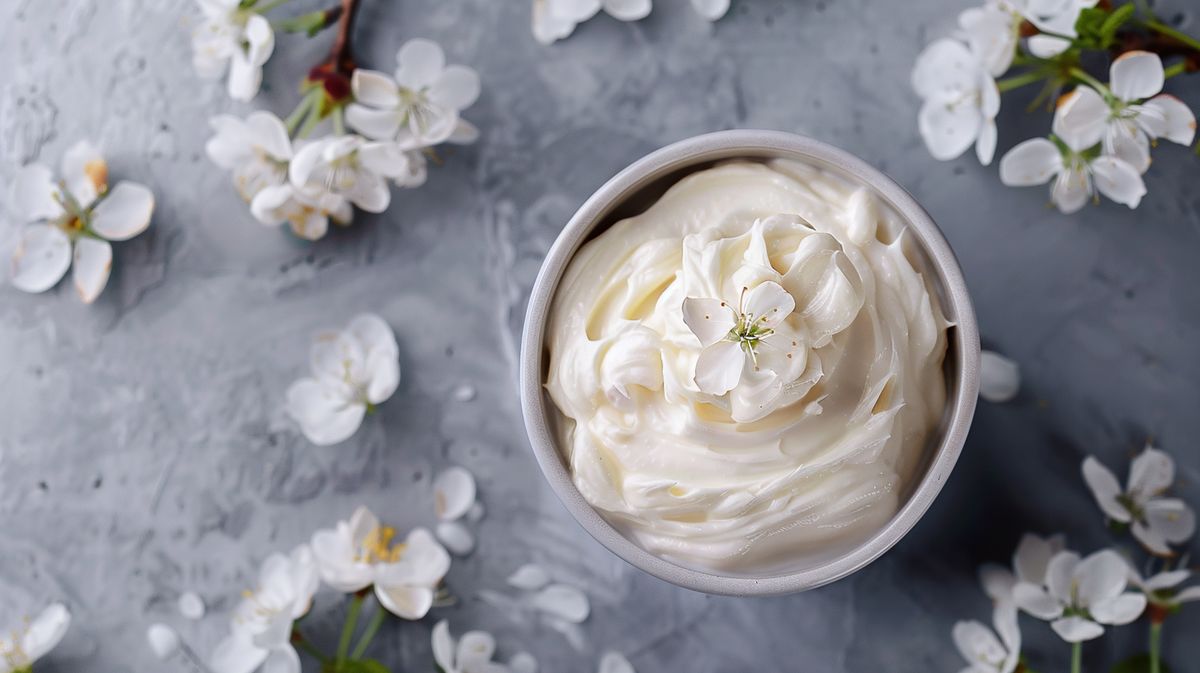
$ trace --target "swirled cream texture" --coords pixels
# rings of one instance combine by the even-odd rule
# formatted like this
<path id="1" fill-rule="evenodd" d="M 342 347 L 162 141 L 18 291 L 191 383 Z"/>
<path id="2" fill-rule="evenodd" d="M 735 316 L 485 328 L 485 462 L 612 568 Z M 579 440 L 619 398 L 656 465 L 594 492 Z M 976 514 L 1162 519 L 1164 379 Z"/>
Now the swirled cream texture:
<path id="1" fill-rule="evenodd" d="M 588 501 L 647 550 L 689 567 L 751 573 L 783 568 L 792 558 L 859 541 L 877 531 L 896 511 L 905 480 L 910 478 L 945 404 L 943 364 L 948 324 L 902 222 L 866 188 L 805 164 L 777 161 L 769 163 L 731 162 L 693 174 L 676 183 L 645 213 L 622 221 L 583 246 L 571 262 L 556 293 L 547 334 L 550 362 L 546 386 L 562 417 L 558 433 L 576 485 Z"/>

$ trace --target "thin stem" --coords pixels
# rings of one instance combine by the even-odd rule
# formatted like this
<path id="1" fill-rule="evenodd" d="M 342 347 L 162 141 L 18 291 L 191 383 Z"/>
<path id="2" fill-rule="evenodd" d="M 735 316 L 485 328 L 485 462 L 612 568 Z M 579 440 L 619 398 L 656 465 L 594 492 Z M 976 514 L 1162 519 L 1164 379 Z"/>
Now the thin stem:
<path id="1" fill-rule="evenodd" d="M 1008 91 L 1033 83 L 1046 79 L 1046 74 L 1040 71 L 1034 70 L 996 81 L 997 88 L 1002 93 Z"/>
<path id="2" fill-rule="evenodd" d="M 339 106 L 334 109 L 332 115 L 332 121 L 334 132 L 334 134 L 339 136 L 345 134 L 345 128 L 343 108 Z"/>
<path id="3" fill-rule="evenodd" d="M 320 93 L 319 89 L 314 89 L 305 95 L 295 109 L 286 120 L 285 125 L 290 136 L 294 136 L 299 125 L 310 112 L 317 97 Z"/>
<path id="4" fill-rule="evenodd" d="M 269 11 L 292 1 L 293 0 L 269 0 L 261 5 L 255 5 L 251 7 L 256 13 L 263 14 Z"/>
<path id="5" fill-rule="evenodd" d="M 1153 18 L 1148 20 L 1144 21 L 1144 25 L 1149 29 L 1172 38 L 1200 52 L 1200 40 L 1197 39 L 1172 27 L 1166 25 Z"/>
<path id="6" fill-rule="evenodd" d="M 1150 668 L 1150 673 L 1160 673 L 1160 660 L 1161 640 L 1162 622 L 1151 621 L 1149 644 Z"/>
<path id="7" fill-rule="evenodd" d="M 335 69 L 348 75 L 353 69 L 352 38 L 353 28 L 358 8 L 358 0 L 341 0 L 342 11 L 339 20 L 337 35 L 331 50 L 330 59 Z"/>
<path id="8" fill-rule="evenodd" d="M 337 652 L 336 661 L 339 666 L 346 661 L 347 656 L 358 619 L 364 600 L 362 595 L 356 594 L 352 599 L 341 635 Z"/>
<path id="9" fill-rule="evenodd" d="M 356 660 L 361 658 L 386 619 L 388 613 L 382 605 L 377 605 L 376 609 L 366 629 L 351 654 L 351 659 Z"/>
<path id="10" fill-rule="evenodd" d="M 1089 85 L 1107 98 L 1111 97 L 1111 93 L 1106 85 L 1079 67 L 1075 66 L 1070 68 L 1069 73 L 1072 77 Z"/>
<path id="11" fill-rule="evenodd" d="M 1187 61 L 1180 61 L 1164 69 L 1164 78 L 1170 78 L 1183 73 L 1187 72 Z"/>
<path id="12" fill-rule="evenodd" d="M 309 113 L 303 123 L 295 134 L 293 138 L 303 138 L 307 137 L 320 121 L 320 115 L 317 109 L 317 104 L 314 103 L 311 107 L 310 115 Z M 316 91 L 317 94 L 324 95 L 318 88 Z"/>
<path id="13" fill-rule="evenodd" d="M 1072 649 L 1072 656 L 1071 673 L 1081 673 L 1082 665 L 1082 642 L 1074 642 Z"/>

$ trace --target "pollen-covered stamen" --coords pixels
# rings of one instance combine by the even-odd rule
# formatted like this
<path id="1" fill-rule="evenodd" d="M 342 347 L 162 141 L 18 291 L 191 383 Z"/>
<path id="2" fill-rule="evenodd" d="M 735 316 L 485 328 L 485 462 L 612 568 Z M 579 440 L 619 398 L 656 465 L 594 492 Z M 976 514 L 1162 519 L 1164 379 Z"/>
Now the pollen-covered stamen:
<path id="1" fill-rule="evenodd" d="M 4 662 L 8 670 L 18 670 L 25 669 L 31 665 L 28 657 L 22 648 L 21 643 L 25 636 L 25 631 L 11 631 L 7 642 L 0 638 L 0 661 Z M 30 620 L 27 616 L 23 621 L 26 625 L 27 631 Z"/>
<path id="2" fill-rule="evenodd" d="M 372 564 L 381 563 L 394 563 L 399 561 L 403 555 L 406 545 L 402 543 L 391 544 L 396 533 L 395 529 L 389 526 L 377 526 L 368 532 L 354 558 L 356 562 Z"/>

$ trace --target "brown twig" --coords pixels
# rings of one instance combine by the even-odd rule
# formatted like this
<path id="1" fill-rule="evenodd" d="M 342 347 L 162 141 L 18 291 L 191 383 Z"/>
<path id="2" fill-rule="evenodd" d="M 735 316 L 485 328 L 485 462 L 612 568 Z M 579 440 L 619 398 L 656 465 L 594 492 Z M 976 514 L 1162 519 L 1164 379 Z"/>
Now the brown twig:
<path id="1" fill-rule="evenodd" d="M 355 68 L 352 46 L 353 36 L 353 28 L 359 5 L 359 0 L 341 0 L 340 13 L 337 32 L 328 62 L 341 74 L 349 76 Z"/>

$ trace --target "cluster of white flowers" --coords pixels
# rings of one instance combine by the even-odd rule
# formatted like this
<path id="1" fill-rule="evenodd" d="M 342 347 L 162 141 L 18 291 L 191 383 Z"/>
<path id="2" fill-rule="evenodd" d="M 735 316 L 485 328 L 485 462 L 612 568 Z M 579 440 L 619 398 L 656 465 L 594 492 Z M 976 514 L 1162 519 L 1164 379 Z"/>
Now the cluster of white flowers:
<path id="1" fill-rule="evenodd" d="M 1166 74 L 1159 55 L 1144 51 L 1127 51 L 1112 62 L 1109 84 L 1100 83 L 1070 61 L 1057 66 L 1077 36 L 1075 27 L 1082 13 L 1096 5 L 1096 0 L 990 0 L 984 5 L 960 13 L 958 35 L 933 42 L 919 55 L 912 74 L 912 86 L 923 101 L 917 128 L 931 154 L 940 161 L 957 158 L 974 144 L 979 161 L 987 166 L 993 159 L 998 137 L 996 122 L 1002 89 L 1049 79 L 1048 88 L 1076 82 L 1080 85 L 1061 99 L 1055 109 L 1051 137 L 1026 140 L 1012 148 L 1000 161 L 1000 180 L 1008 186 L 1034 186 L 1052 181 L 1051 200 L 1063 213 L 1075 213 L 1098 194 L 1135 209 L 1146 192 L 1142 176 L 1149 167 L 1151 144 L 1160 138 L 1188 146 L 1195 139 L 1196 117 L 1182 101 L 1162 93 Z M 1019 59 L 1035 69 L 1010 79 L 997 81 Z M 1021 44 L 1022 25 L 1030 25 L 1035 33 Z"/>
<path id="2" fill-rule="evenodd" d="M 258 93 L 262 79 L 262 67 L 274 51 L 274 34 L 270 21 L 262 15 L 268 7 L 258 5 L 257 0 L 196 0 L 202 14 L 202 21 L 192 32 L 193 64 L 195 69 L 203 78 L 218 79 L 228 74 L 227 86 L 230 97 L 239 101 L 249 101 Z"/>
<path id="3" fill-rule="evenodd" d="M 146 186 L 123 180 L 109 189 L 107 162 L 91 142 L 81 141 L 69 148 L 62 158 L 59 177 L 49 168 L 41 164 L 29 164 L 20 169 L 13 184 L 12 202 L 23 225 L 16 237 L 11 266 L 11 283 L 18 289 L 33 293 L 45 292 L 55 286 L 73 265 L 72 281 L 79 296 L 85 303 L 92 303 L 106 287 L 112 269 L 113 251 L 110 242 L 127 240 L 144 231 L 149 225 L 154 207 L 154 196 Z"/>
<path id="4" fill-rule="evenodd" d="M 356 433 L 367 413 L 392 396 L 400 382 L 399 349 L 391 328 L 381 317 L 373 314 L 362 314 L 353 319 L 345 329 L 323 331 L 315 335 L 309 357 L 311 376 L 300 379 L 291 385 L 286 394 L 286 409 L 310 441 L 322 446 L 340 443 Z"/>
<path id="5" fill-rule="evenodd" d="M 359 594 L 371 589 L 383 611 L 407 620 L 422 619 L 432 607 L 437 589 L 450 566 L 451 558 L 426 529 L 413 529 L 402 542 L 395 541 L 396 530 L 382 524 L 366 507 L 359 507 L 348 521 L 337 522 L 336 528 L 315 532 L 310 543 L 300 545 L 289 554 L 274 554 L 263 561 L 257 586 L 246 593 L 234 611 L 229 634 L 219 643 L 208 664 L 214 673 L 251 673 L 259 669 L 273 673 L 299 673 L 301 666 L 296 644 L 304 639 L 294 632 L 295 621 L 308 613 L 321 583 L 343 594 Z M 156 649 L 169 650 L 161 633 L 149 637 Z M 356 656 L 364 648 L 360 643 Z"/>
<path id="6" fill-rule="evenodd" d="M 48 606 L 35 618 L 23 620 L 22 624 L 0 632 L 0 673 L 24 673 L 30 671 L 34 663 L 53 649 L 63 638 L 70 625 L 71 615 L 64 605 L 57 603 Z"/>
<path id="7" fill-rule="evenodd" d="M 352 101 L 344 109 L 344 124 L 357 133 L 347 133 L 341 126 L 343 110 L 335 108 L 333 134 L 317 138 L 292 138 L 296 130 L 270 112 L 255 112 L 243 119 L 225 114 L 212 119 L 215 134 L 205 146 L 211 161 L 233 173 L 235 188 L 250 205 L 251 214 L 260 222 L 273 227 L 287 222 L 296 236 L 313 241 L 326 235 L 330 221 L 344 226 L 352 222 L 354 207 L 373 213 L 384 212 L 392 201 L 389 183 L 403 189 L 423 185 L 427 172 L 427 154 L 441 143 L 472 143 L 478 136 L 478 130 L 460 117 L 461 111 L 474 103 L 480 92 L 480 80 L 473 69 L 457 65 L 446 66 L 442 48 L 430 41 L 416 38 L 399 49 L 395 75 L 357 68 L 351 78 Z"/>
<path id="8" fill-rule="evenodd" d="M 577 25 L 590 19 L 602 11 L 620 21 L 635 21 L 643 19 L 651 13 L 653 0 L 533 0 L 532 11 L 532 28 L 536 41 L 548 45 L 571 35 Z M 695 10 L 708 21 L 715 21 L 723 17 L 729 10 L 731 0 L 690 0 Z"/>
<path id="9" fill-rule="evenodd" d="M 1168 613 L 1186 602 L 1200 600 L 1200 586 L 1180 588 L 1191 576 L 1182 563 L 1173 568 L 1167 565 L 1146 579 L 1131 560 L 1114 549 L 1104 549 L 1084 557 L 1067 549 L 1061 534 L 1045 538 L 1026 533 L 1014 553 L 1011 569 L 991 564 L 980 568 L 980 583 L 994 603 L 992 629 L 977 621 L 962 621 L 953 626 L 953 640 L 973 673 L 1013 673 L 1021 662 L 1021 635 L 1017 620 L 1019 610 L 1047 622 L 1060 638 L 1075 645 L 1103 636 L 1106 626 L 1126 625 L 1148 613 L 1153 628 L 1159 627 Z M 1121 490 L 1114 475 L 1089 456 L 1082 465 L 1086 481 L 1109 520 L 1132 525 L 1134 537 L 1155 555 L 1170 555 L 1166 542 L 1184 543 L 1194 533 L 1194 514 L 1183 501 L 1159 497 L 1173 483 L 1174 465 L 1168 454 L 1149 446 L 1134 460 L 1127 489 Z"/>

